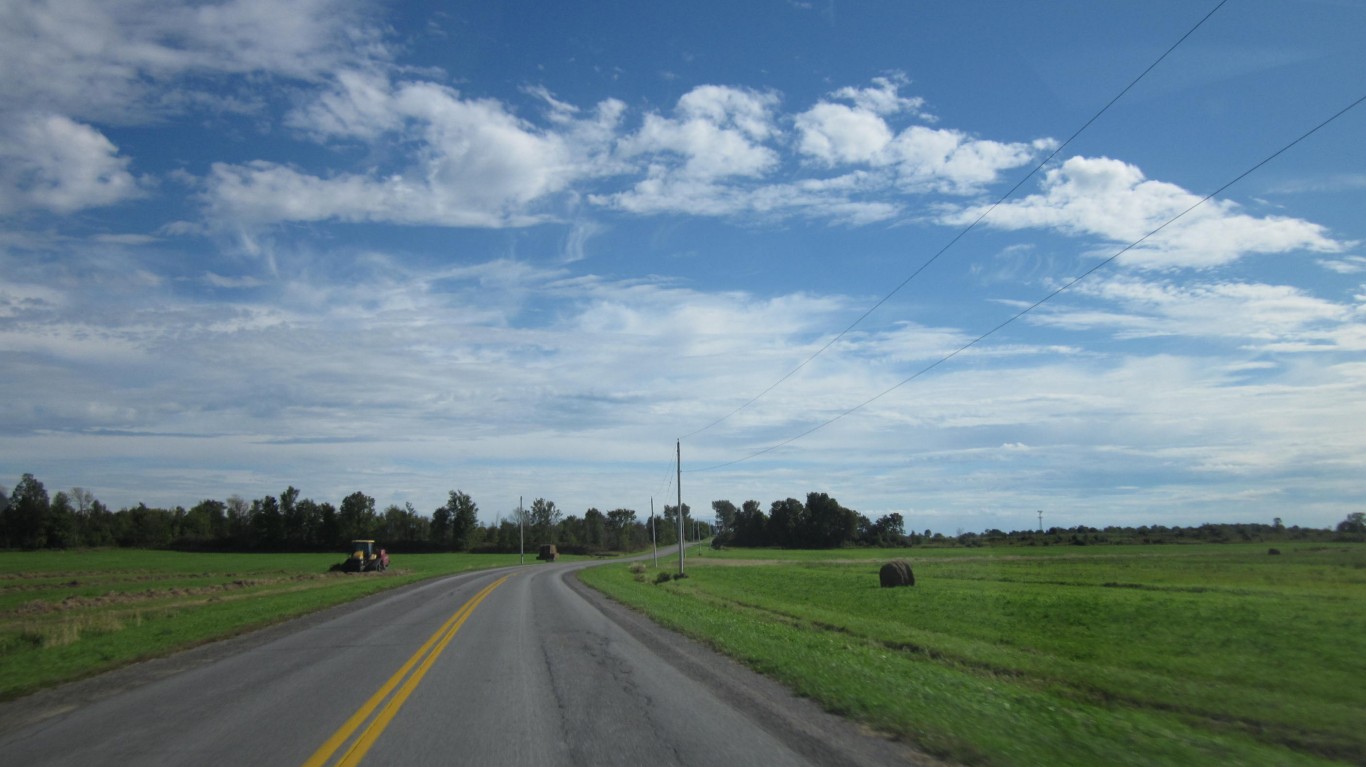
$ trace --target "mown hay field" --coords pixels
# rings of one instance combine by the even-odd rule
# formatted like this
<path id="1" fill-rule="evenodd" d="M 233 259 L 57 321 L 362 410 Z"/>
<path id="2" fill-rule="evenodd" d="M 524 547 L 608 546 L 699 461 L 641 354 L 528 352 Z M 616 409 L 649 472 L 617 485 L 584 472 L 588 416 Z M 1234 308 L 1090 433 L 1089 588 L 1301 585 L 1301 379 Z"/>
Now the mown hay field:
<path id="1" fill-rule="evenodd" d="M 943 758 L 974 764 L 1013 764 L 1366 764 L 1366 545 L 1278 544 L 1281 554 L 1271 556 L 1266 545 L 1218 545 L 796 552 L 732 550 L 688 559 L 688 578 L 656 585 L 652 573 L 633 573 L 619 564 L 584 571 L 582 580 L 777 679 L 828 707 Z M 915 587 L 879 589 L 880 563 L 905 555 L 914 567 Z"/>
<path id="2" fill-rule="evenodd" d="M 343 561 L 343 554 L 231 554 L 113 549 L 109 550 L 0 552 L 0 700 L 10 699 L 47 686 L 242 633 L 391 588 L 443 574 L 517 564 L 518 555 L 424 554 L 394 554 L 392 569 L 382 573 L 349 574 L 328 572 L 331 565 Z"/>

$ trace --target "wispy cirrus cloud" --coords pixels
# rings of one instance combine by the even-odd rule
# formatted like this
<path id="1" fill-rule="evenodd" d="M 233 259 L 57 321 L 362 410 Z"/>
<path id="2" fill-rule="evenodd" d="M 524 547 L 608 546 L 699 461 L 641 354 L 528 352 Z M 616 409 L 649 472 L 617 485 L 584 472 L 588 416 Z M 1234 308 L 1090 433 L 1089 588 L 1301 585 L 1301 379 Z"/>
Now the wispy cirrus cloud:
<path id="1" fill-rule="evenodd" d="M 193 77 L 237 76 L 254 73 L 314 81 L 353 57 L 382 58 L 388 56 L 376 27 L 368 22 L 370 3 L 353 0 L 299 0 L 286 6 L 260 0 L 221 0 L 191 4 L 169 0 L 23 0 L 0 5 L 0 72 L 0 101 L 8 107 L 51 112 L 81 120 L 141 124 L 212 102 L 225 106 L 252 100 L 250 83 L 236 78 L 228 89 L 207 88 Z"/>
<path id="2" fill-rule="evenodd" d="M 1033 323 L 1077 330 L 1104 330 L 1123 338 L 1149 338 L 1165 336 L 1231 340 L 1246 348 L 1282 351 L 1361 351 L 1361 339 L 1366 330 L 1366 311 L 1361 306 L 1333 302 L 1293 286 L 1237 281 L 1178 283 L 1168 280 L 1146 280 L 1131 276 L 1122 276 L 1102 281 L 1079 283 L 1068 292 L 1072 295 L 1100 300 L 1100 308 L 1081 307 L 1066 299 L 1030 316 Z"/>

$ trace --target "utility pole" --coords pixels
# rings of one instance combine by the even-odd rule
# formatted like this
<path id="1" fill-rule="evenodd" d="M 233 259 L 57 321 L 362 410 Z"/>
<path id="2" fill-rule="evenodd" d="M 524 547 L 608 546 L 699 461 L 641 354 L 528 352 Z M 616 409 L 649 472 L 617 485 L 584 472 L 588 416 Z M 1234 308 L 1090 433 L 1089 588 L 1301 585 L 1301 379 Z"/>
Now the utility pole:
<path id="1" fill-rule="evenodd" d="M 658 564 L 657 540 L 656 531 L 653 498 L 651 495 L 650 502 L 650 526 L 652 542 L 654 568 L 658 569 Z"/>
<path id="2" fill-rule="evenodd" d="M 678 530 L 679 568 L 678 572 L 681 577 L 684 573 L 685 539 L 685 528 L 683 518 L 683 509 L 681 495 L 681 439 L 676 441 L 676 448 L 677 500 Z"/>
<path id="3" fill-rule="evenodd" d="M 525 516 L 523 508 L 523 498 L 519 496 L 518 514 L 519 518 L 519 564 L 524 564 L 524 559 L 525 547 L 524 543 L 525 533 Z"/>

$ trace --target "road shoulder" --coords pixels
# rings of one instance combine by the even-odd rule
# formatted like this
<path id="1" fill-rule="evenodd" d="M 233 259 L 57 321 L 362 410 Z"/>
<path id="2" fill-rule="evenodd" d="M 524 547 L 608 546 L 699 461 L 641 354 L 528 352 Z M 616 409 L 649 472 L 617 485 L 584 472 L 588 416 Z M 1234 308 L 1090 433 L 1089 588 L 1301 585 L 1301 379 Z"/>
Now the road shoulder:
<path id="1" fill-rule="evenodd" d="M 943 762 L 849 720 L 827 712 L 810 699 L 798 697 L 786 687 L 687 637 L 658 625 L 642 614 L 611 599 L 581 582 L 575 568 L 561 575 L 566 585 L 663 660 L 687 676 L 711 689 L 716 695 L 795 751 L 816 763 L 826 765 L 922 765 L 926 767 L 946 767 L 949 763 Z"/>

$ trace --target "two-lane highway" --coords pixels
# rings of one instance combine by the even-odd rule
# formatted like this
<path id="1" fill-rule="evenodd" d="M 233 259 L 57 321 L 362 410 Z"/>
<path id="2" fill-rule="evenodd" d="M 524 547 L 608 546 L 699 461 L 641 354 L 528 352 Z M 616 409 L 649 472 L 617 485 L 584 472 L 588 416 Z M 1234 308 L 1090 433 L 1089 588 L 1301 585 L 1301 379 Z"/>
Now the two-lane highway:
<path id="1" fill-rule="evenodd" d="M 762 678 L 601 598 L 573 580 L 574 565 L 535 565 L 449 577 L 400 590 L 318 621 L 301 621 L 266 642 L 0 733 L 0 751 L 8 764 L 23 765 L 292 765 L 355 764 L 582 765 L 724 765 L 903 764 L 924 759 L 822 712 Z"/>

